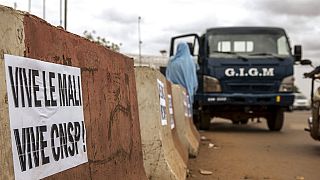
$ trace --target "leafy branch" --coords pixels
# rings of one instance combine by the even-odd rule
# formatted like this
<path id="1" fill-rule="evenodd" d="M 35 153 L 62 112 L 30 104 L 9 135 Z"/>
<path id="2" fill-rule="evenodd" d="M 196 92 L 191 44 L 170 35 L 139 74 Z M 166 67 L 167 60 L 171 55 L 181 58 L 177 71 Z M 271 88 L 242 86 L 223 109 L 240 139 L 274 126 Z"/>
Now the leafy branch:
<path id="1" fill-rule="evenodd" d="M 94 36 L 96 35 L 96 31 L 94 30 L 90 32 L 86 30 L 85 30 L 83 34 L 85 38 L 93 42 L 103 46 L 107 48 L 111 49 L 115 51 L 119 51 L 120 49 L 121 43 L 119 44 L 114 43 L 107 40 L 103 37 L 98 36 Z"/>

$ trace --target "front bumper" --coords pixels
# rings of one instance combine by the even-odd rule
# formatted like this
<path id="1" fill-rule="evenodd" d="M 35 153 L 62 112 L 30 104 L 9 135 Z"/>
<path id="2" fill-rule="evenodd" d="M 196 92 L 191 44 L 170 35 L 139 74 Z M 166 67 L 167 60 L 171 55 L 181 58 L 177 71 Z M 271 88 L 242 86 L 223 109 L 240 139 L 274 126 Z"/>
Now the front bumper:
<path id="1" fill-rule="evenodd" d="M 202 105 L 273 105 L 287 107 L 292 105 L 294 101 L 294 95 L 292 94 L 279 93 L 269 94 L 254 94 L 234 93 L 230 94 L 224 93 L 208 93 L 204 94 L 196 94 L 194 98 L 196 102 L 197 102 Z"/>

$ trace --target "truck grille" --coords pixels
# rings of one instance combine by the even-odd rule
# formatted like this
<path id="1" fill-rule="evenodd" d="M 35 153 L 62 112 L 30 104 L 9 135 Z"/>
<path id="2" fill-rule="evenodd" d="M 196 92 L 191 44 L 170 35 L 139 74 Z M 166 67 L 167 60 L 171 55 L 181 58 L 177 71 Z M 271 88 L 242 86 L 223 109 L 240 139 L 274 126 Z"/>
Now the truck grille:
<path id="1" fill-rule="evenodd" d="M 225 92 L 229 92 L 238 93 L 236 92 L 243 93 L 254 93 L 252 92 L 258 93 L 269 92 L 269 93 L 274 91 L 275 89 L 274 85 L 272 84 L 238 84 L 227 84 L 223 90 Z"/>

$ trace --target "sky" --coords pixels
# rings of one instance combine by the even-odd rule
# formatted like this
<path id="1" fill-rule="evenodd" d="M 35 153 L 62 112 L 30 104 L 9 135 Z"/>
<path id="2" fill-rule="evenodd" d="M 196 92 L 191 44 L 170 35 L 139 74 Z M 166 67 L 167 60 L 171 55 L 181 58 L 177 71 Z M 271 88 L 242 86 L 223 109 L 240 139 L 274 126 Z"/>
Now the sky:
<path id="1" fill-rule="evenodd" d="M 104 37 L 108 40 L 117 44 L 121 44 L 120 48 L 120 52 L 138 54 L 139 50 L 138 17 L 141 17 L 140 25 L 141 49 L 141 54 L 152 55 L 160 55 L 160 50 L 169 50 L 170 37 L 188 33 L 194 33 L 203 34 L 207 28 L 222 26 L 270 26 L 281 27 L 285 29 L 290 39 L 291 45 L 302 45 L 303 49 L 303 58 L 312 60 L 314 65 L 320 65 L 320 27 L 320 1 L 316 0 L 203 0 L 156 0 L 158 1 L 146 0 L 68 0 L 68 8 L 67 31 L 77 34 L 82 36 L 84 31 L 95 31 L 98 36 Z M 0 0 L 0 4 L 13 7 L 15 2 L 18 10 L 28 11 L 29 1 L 31 1 L 31 13 L 43 19 L 43 2 L 44 0 Z M 60 0 L 45 0 L 45 19 L 46 21 L 55 26 L 60 25 Z M 309 67 L 297 65 L 295 69 L 296 84 L 304 94 L 309 95 L 310 85 L 310 81 L 302 78 L 303 73 L 313 69 Z"/>

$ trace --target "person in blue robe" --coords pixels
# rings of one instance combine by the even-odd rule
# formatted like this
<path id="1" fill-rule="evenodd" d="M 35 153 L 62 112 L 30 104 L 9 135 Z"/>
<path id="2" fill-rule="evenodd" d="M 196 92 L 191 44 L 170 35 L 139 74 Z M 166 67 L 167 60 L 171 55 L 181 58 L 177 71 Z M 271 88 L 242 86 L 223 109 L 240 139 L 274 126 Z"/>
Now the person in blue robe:
<path id="1" fill-rule="evenodd" d="M 170 59 L 167 66 L 166 71 L 166 76 L 168 80 L 175 84 L 179 84 L 183 86 L 186 89 L 189 96 L 189 100 L 192 105 L 194 95 L 198 87 L 198 84 L 196 72 L 196 67 L 192 56 L 191 56 L 188 44 L 185 42 L 180 42 L 177 47 L 177 49 L 176 54 L 172 57 Z"/>

